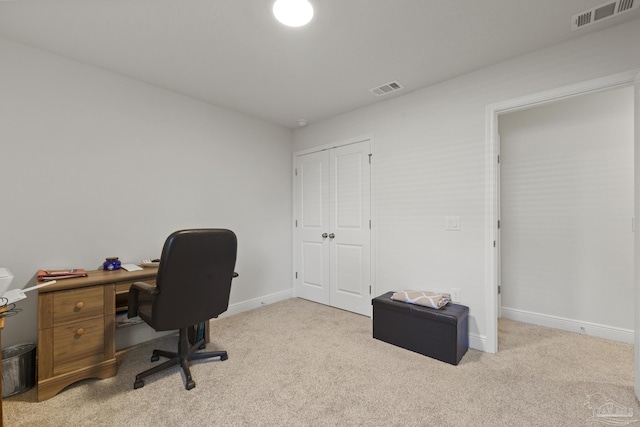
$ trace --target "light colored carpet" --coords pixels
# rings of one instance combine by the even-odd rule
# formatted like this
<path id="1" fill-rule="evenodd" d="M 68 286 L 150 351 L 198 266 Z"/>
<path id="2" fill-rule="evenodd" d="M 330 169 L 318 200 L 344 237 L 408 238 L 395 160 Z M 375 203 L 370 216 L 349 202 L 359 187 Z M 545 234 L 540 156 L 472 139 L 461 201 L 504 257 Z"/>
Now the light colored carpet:
<path id="1" fill-rule="evenodd" d="M 150 355 L 153 348 L 174 349 L 177 338 L 172 335 L 125 350 L 118 355 L 119 373 L 111 379 L 81 381 L 45 402 L 36 402 L 35 389 L 4 401 L 5 426 L 234 426 L 238 425 L 337 426 L 603 426 L 604 417 L 590 420 L 594 412 L 584 405 L 588 395 L 600 393 L 596 398 L 610 400 L 633 412 L 634 417 L 621 421 L 638 420 L 640 409 L 633 391 L 632 346 L 507 320 L 500 320 L 500 352 L 493 355 L 470 349 L 457 367 L 372 339 L 372 319 L 300 299 L 290 299 L 251 311 L 212 321 L 210 349 L 226 349 L 230 355 L 227 361 L 196 362 L 191 366 L 196 388 L 186 392 L 183 378 L 177 368 L 147 380 L 144 388 L 132 390 L 135 374 L 151 366 Z"/>

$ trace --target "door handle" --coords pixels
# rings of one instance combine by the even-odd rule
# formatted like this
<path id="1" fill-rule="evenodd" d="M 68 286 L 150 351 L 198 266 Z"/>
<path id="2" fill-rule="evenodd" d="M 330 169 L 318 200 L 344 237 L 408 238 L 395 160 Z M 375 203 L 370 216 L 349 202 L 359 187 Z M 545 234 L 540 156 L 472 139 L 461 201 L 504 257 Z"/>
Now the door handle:
<path id="1" fill-rule="evenodd" d="M 330 233 L 328 237 L 331 239 L 335 238 L 335 234 L 334 233 Z"/>
<path id="2" fill-rule="evenodd" d="M 327 238 L 328 236 L 328 234 L 327 233 L 323 233 L 322 236 L 323 238 Z"/>

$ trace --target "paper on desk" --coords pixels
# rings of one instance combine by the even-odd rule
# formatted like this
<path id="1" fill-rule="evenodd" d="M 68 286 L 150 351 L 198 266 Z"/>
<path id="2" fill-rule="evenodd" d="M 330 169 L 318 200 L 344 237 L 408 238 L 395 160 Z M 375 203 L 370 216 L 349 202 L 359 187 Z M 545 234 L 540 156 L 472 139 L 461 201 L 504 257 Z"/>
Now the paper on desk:
<path id="1" fill-rule="evenodd" d="M 42 287 L 51 285 L 56 283 L 56 280 L 53 280 L 24 289 L 13 289 L 6 292 L 2 297 L 6 299 L 6 304 L 11 304 L 22 300 L 27 298 L 25 293 Z"/>
<path id="2" fill-rule="evenodd" d="M 135 264 L 122 264 L 121 267 L 127 271 L 139 271 L 144 269 Z"/>

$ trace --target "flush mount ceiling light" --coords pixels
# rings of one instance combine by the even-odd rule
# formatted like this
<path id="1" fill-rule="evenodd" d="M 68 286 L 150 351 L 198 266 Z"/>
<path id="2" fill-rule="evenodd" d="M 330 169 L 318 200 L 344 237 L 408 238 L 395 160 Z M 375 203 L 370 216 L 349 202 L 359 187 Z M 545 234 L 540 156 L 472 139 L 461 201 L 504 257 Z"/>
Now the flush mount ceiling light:
<path id="1" fill-rule="evenodd" d="M 305 25 L 310 22 L 313 17 L 314 12 L 313 7 L 308 0 L 276 0 L 273 5 L 273 13 L 278 21 L 285 25 L 293 27 L 299 27 Z"/>

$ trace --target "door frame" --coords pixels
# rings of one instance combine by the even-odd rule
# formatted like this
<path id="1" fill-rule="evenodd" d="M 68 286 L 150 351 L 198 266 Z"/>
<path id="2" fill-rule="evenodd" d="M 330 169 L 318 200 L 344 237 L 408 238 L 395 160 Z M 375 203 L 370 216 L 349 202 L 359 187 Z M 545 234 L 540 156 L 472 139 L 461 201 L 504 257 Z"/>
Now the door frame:
<path id="1" fill-rule="evenodd" d="M 634 190 L 635 201 L 634 214 L 636 218 L 640 218 L 640 70 L 636 69 L 592 80 L 486 105 L 485 172 L 485 192 L 486 208 L 485 231 L 485 261 L 486 331 L 483 350 L 492 353 L 498 352 L 498 327 L 499 305 L 497 285 L 499 277 L 499 235 L 497 226 L 499 218 L 499 192 L 498 160 L 499 150 L 498 119 L 500 115 L 550 103 L 582 95 L 624 87 L 635 87 L 635 119 L 634 158 L 635 181 Z M 636 390 L 640 389 L 640 308 L 640 233 L 635 233 L 635 264 L 634 287 L 636 296 L 635 301 L 635 366 Z"/>
<path id="2" fill-rule="evenodd" d="M 375 146 L 373 133 L 370 133 L 326 144 L 319 146 L 293 152 L 292 157 L 292 239 L 291 243 L 292 251 L 292 260 L 293 296 L 298 298 L 298 291 L 296 273 L 296 269 L 298 261 L 298 255 L 296 249 L 296 235 L 297 231 L 296 220 L 296 212 L 298 201 L 298 191 L 295 170 L 297 157 L 304 155 L 327 150 L 353 144 L 369 141 L 372 158 L 370 170 L 370 215 L 372 224 L 370 238 L 370 269 L 371 293 L 372 299 L 375 294 L 376 286 L 376 277 L 374 273 L 376 270 L 375 264 L 376 256 L 376 222 L 374 206 L 375 206 L 374 162 L 375 156 Z"/>

